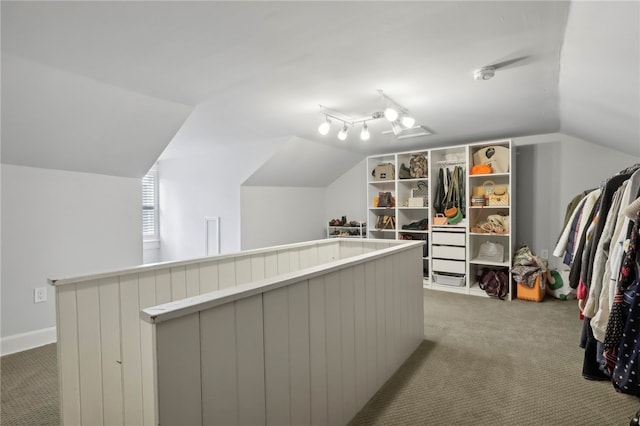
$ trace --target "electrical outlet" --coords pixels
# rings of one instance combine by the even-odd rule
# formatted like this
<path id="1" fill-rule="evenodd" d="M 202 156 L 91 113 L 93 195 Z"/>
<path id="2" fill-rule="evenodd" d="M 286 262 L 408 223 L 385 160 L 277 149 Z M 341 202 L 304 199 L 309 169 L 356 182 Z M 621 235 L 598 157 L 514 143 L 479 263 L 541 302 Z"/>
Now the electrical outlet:
<path id="1" fill-rule="evenodd" d="M 47 300 L 47 288 L 45 287 L 34 288 L 34 303 L 39 303 L 46 302 Z"/>
<path id="2" fill-rule="evenodd" d="M 540 257 L 543 259 L 548 259 L 548 250 L 546 249 L 541 249 L 540 253 Z"/>

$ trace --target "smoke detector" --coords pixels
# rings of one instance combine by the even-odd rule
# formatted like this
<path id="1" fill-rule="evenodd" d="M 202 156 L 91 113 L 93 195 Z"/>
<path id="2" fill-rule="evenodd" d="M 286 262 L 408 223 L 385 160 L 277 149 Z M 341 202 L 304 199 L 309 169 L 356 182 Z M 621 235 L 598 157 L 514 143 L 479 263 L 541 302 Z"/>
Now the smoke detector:
<path id="1" fill-rule="evenodd" d="M 493 67 L 486 67 L 479 69 L 475 70 L 473 76 L 474 76 L 474 80 L 488 80 L 494 77 L 495 73 L 495 68 Z"/>

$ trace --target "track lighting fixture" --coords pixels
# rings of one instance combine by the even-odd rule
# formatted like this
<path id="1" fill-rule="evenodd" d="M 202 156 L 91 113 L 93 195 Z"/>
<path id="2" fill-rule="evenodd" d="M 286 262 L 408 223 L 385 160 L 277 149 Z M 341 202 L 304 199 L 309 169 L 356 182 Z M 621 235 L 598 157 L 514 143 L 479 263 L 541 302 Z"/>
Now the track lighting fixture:
<path id="1" fill-rule="evenodd" d="M 363 127 L 360 136 L 361 140 L 366 141 L 370 139 L 370 135 L 366 121 L 363 123 Z"/>
<path id="2" fill-rule="evenodd" d="M 325 121 L 320 124 L 318 130 L 321 135 L 327 135 L 330 129 L 331 121 L 325 114 Z"/>
<path id="3" fill-rule="evenodd" d="M 324 121 L 319 125 L 318 130 L 320 134 L 325 135 L 329 133 L 331 125 L 331 118 L 344 124 L 338 134 L 338 138 L 342 141 L 347 139 L 349 127 L 353 127 L 362 123 L 362 129 L 360 133 L 360 140 L 365 141 L 370 140 L 370 134 L 367 123 L 369 121 L 385 118 L 391 123 L 391 131 L 381 133 L 392 133 L 399 138 L 422 136 L 431 134 L 432 133 L 422 126 L 415 126 L 415 119 L 408 114 L 408 110 L 383 93 L 382 90 L 378 90 L 382 103 L 382 108 L 364 116 L 358 117 L 351 117 L 339 112 L 332 110 L 320 105 L 321 113 L 324 117 Z M 420 129 L 420 132 L 415 132 L 414 129 Z"/>
<path id="4" fill-rule="evenodd" d="M 348 128 L 345 122 L 344 125 L 342 129 L 338 134 L 338 139 L 342 141 L 346 140 L 348 132 Z"/>

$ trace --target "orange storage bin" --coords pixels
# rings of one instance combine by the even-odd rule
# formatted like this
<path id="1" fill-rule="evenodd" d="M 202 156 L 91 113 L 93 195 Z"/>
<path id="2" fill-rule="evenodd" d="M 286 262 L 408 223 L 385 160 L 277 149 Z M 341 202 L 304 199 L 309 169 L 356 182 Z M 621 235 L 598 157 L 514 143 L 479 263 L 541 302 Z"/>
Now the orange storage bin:
<path id="1" fill-rule="evenodd" d="M 539 273 L 536 278 L 535 285 L 531 288 L 525 284 L 518 282 L 517 287 L 516 295 L 518 299 L 527 300 L 529 301 L 540 302 L 543 300 L 545 293 L 545 280 L 544 275 Z"/>

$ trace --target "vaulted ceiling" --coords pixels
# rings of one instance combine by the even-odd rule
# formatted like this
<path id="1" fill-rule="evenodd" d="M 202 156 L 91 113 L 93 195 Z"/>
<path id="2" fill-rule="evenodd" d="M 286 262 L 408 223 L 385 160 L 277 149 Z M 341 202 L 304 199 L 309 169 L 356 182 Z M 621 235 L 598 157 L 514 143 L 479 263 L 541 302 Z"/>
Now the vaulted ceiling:
<path id="1" fill-rule="evenodd" d="M 173 1 L 111 2 L 76 1 L 2 2 L 2 163 L 140 177 L 170 143 L 200 145 L 239 144 L 280 138 L 295 149 L 295 140 L 306 140 L 360 155 L 407 150 L 420 146 L 440 146 L 479 140 L 555 132 L 566 133 L 640 157 L 640 10 L 638 2 L 483 1 L 409 2 L 241 2 Z M 382 89 L 434 134 L 401 140 L 382 132 L 391 129 L 383 119 L 369 122 L 372 138 L 364 144 L 353 128 L 346 142 L 336 140 L 337 125 L 328 136 L 320 136 L 316 129 L 321 120 L 319 104 L 352 116 L 365 115 L 382 107 L 377 89 Z M 474 81 L 474 69 L 499 64 L 493 80 Z"/>

